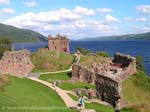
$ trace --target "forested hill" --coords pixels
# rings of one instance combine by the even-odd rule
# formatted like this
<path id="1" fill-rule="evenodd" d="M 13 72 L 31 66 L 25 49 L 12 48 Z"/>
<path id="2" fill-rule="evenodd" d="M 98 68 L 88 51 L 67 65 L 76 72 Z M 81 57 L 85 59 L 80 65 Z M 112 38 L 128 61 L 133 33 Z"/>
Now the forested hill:
<path id="1" fill-rule="evenodd" d="M 135 34 L 122 35 L 116 36 L 106 36 L 100 37 L 86 38 L 81 39 L 81 40 L 86 41 L 93 41 L 97 40 L 95 41 L 102 40 L 150 40 L 150 32 L 147 33 Z"/>
<path id="2" fill-rule="evenodd" d="M 37 32 L 30 30 L 17 28 L 13 26 L 2 24 L 0 22 L 0 38 L 9 38 L 14 42 L 38 42 L 47 41 L 47 38 L 41 34 Z"/>

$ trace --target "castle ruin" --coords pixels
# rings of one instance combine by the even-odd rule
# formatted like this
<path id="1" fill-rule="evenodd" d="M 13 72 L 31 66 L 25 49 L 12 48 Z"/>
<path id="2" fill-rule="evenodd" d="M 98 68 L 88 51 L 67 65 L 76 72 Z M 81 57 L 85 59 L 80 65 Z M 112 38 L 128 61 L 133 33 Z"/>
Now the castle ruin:
<path id="1" fill-rule="evenodd" d="M 34 66 L 31 61 L 30 58 L 30 52 L 27 50 L 23 50 L 19 51 L 5 51 L 1 60 L 0 61 L 0 74 L 10 74 L 21 78 L 27 76 L 28 74 L 29 73 L 30 73 Z"/>
<path id="2" fill-rule="evenodd" d="M 114 106 L 115 102 L 119 96 L 120 97 L 122 98 L 122 82 L 126 79 L 131 75 L 133 75 L 136 71 L 136 59 L 133 57 L 132 56 L 119 53 L 116 53 L 110 63 L 103 63 L 97 62 L 92 64 L 91 68 L 86 68 L 88 67 L 78 64 L 74 64 L 72 68 L 72 78 L 73 80 L 84 81 L 90 83 L 95 83 L 96 85 L 96 93 L 99 99 L 100 99 L 109 103 Z"/>
<path id="3" fill-rule="evenodd" d="M 68 53 L 70 53 L 69 46 L 69 39 L 65 36 L 61 36 L 59 33 L 56 37 L 52 37 L 50 34 L 48 37 L 48 46 L 49 50 L 54 51 L 62 51 Z"/>

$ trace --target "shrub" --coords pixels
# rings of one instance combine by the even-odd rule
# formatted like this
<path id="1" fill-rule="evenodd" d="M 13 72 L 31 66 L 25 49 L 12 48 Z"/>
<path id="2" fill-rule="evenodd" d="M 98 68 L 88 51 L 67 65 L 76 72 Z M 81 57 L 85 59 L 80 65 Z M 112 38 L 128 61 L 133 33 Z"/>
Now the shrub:
<path id="1" fill-rule="evenodd" d="M 97 56 L 108 57 L 109 57 L 109 54 L 107 52 L 103 51 L 100 51 L 96 53 Z"/>
<path id="2" fill-rule="evenodd" d="M 144 73 L 146 72 L 140 71 L 134 75 L 136 78 L 135 77 L 136 81 L 135 79 L 135 84 L 142 89 L 146 90 L 144 91 L 149 91 L 150 93 L 150 76 L 148 76 Z"/>
<path id="3" fill-rule="evenodd" d="M 144 64 L 144 60 L 142 56 L 136 56 L 136 68 L 140 71 L 144 71 L 145 72 Z"/>
<path id="4" fill-rule="evenodd" d="M 80 47 L 77 47 L 76 50 L 78 50 L 81 54 L 86 55 L 92 52 L 90 51 Z"/>

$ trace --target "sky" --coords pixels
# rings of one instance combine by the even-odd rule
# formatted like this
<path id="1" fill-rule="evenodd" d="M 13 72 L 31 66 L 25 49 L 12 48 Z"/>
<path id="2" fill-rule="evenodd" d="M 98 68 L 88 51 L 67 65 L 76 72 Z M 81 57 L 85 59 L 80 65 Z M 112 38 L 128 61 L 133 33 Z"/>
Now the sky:
<path id="1" fill-rule="evenodd" d="M 130 34 L 139 33 L 150 32 L 150 0 L 0 0 L 0 23 L 6 24 L 25 29 L 29 29 L 40 33 L 46 36 L 50 35 L 54 36 L 58 33 L 63 35 L 67 35 L 70 39 L 74 39 L 74 40 L 82 38 L 95 37 L 104 36 L 117 35 Z"/>

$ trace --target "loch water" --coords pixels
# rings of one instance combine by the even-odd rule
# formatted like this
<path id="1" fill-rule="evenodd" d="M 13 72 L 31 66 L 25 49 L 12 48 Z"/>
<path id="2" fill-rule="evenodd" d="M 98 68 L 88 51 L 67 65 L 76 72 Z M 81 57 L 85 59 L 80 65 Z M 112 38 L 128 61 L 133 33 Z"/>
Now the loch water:
<path id="1" fill-rule="evenodd" d="M 144 63 L 146 70 L 147 74 L 150 74 L 150 41 L 70 41 L 70 49 L 71 53 L 74 53 L 76 48 L 78 47 L 82 47 L 89 50 L 93 52 L 101 51 L 105 51 L 109 53 L 112 57 L 116 51 L 117 52 L 118 52 L 131 55 L 134 56 L 140 55 L 140 56 L 144 57 Z M 39 48 L 47 46 L 47 42 L 43 42 L 41 43 L 14 43 L 13 46 L 15 50 L 26 49 L 30 50 L 32 52 L 36 52 Z"/>

